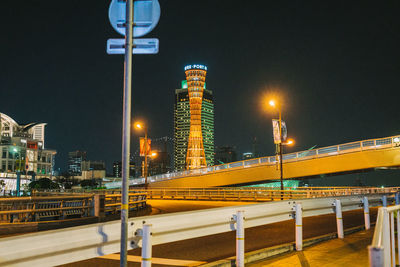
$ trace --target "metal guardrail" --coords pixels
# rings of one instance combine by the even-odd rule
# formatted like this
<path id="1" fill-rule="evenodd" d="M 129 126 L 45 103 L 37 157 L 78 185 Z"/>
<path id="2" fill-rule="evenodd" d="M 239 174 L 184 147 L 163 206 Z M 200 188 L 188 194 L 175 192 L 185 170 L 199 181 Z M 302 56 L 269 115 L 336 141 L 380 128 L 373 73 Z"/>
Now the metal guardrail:
<path id="1" fill-rule="evenodd" d="M 400 146 L 400 135 L 396 136 L 366 140 L 348 143 L 332 146 L 286 154 L 283 155 L 283 162 L 291 162 L 307 160 L 323 157 L 331 156 L 355 152 L 370 150 L 382 149 Z M 270 156 L 258 158 L 212 166 L 204 168 L 157 175 L 148 177 L 148 183 L 180 178 L 190 175 L 193 176 L 206 174 L 212 172 L 227 171 L 236 169 L 266 165 L 275 165 L 277 162 L 276 156 Z M 142 184 L 144 184 L 144 178 L 135 179 L 129 181 L 131 186 Z M 121 187 L 121 182 L 112 182 L 105 185 L 109 188 Z"/>
<path id="2" fill-rule="evenodd" d="M 243 266 L 244 228 L 252 227 L 295 219 L 296 235 L 296 246 L 297 250 L 302 250 L 302 218 L 312 216 L 335 213 L 339 239 L 343 237 L 343 226 L 342 211 L 354 210 L 364 208 L 366 229 L 369 229 L 369 206 L 386 205 L 388 199 L 392 199 L 395 194 L 379 194 L 381 195 L 335 197 L 272 202 L 241 206 L 227 207 L 196 211 L 131 218 L 128 224 L 128 247 L 132 249 L 141 246 L 147 249 L 142 249 L 142 258 L 151 259 L 151 245 L 155 245 L 232 231 L 236 231 L 237 253 L 236 257 L 237 266 Z M 119 252 L 120 248 L 120 222 L 109 222 L 58 230 L 5 238 L 1 239 L 0 265 L 31 266 L 52 266 L 74 262 Z"/>
<path id="3" fill-rule="evenodd" d="M 93 202 L 93 194 L 84 194 L 86 195 L 62 196 L 30 197 L 0 198 L 0 223 L 5 223 L 28 222 L 44 220 L 54 220 L 65 219 L 75 217 L 86 217 L 91 216 L 91 211 L 94 205 Z"/>
<path id="4" fill-rule="evenodd" d="M 184 188 L 161 188 L 135 189 L 136 192 L 142 190 L 148 193 L 148 199 L 173 199 L 196 200 L 248 201 L 257 201 L 261 202 L 285 199 L 299 199 L 323 197 L 357 195 L 370 194 L 395 193 L 399 191 L 400 187 L 381 188 L 371 187 L 372 188 L 364 187 L 331 187 L 333 188 L 325 187 L 320 188 L 316 187 L 314 188 L 301 188 L 289 190 L 277 190 L 266 188 Z"/>
<path id="5" fill-rule="evenodd" d="M 105 213 L 108 214 L 115 214 L 120 212 L 121 208 L 121 196 L 123 196 L 119 193 L 115 193 L 117 194 L 105 194 Z M 130 193 L 128 194 L 128 198 L 129 210 L 137 210 L 146 206 L 147 195 L 146 191 L 142 193 Z"/>
<path id="6" fill-rule="evenodd" d="M 0 223 L 34 222 L 46 220 L 47 221 L 95 216 L 101 217 L 119 213 L 121 206 L 121 194 L 112 194 L 104 192 L 101 194 L 88 193 L 70 195 L 72 193 L 48 192 L 35 192 L 33 197 L 24 197 L 0 198 Z M 146 207 L 147 192 L 140 193 L 129 193 L 129 210 L 137 210 Z"/>
<path id="7" fill-rule="evenodd" d="M 397 206 L 379 208 L 378 215 L 373 238 L 372 243 L 368 248 L 369 252 L 369 262 L 371 267 L 382 267 L 397 266 L 396 263 L 395 226 L 395 221 L 396 219 L 397 241 L 397 253 L 399 263 L 400 261 L 400 205 L 395 205 Z M 395 204 L 400 204 L 397 200 Z"/>

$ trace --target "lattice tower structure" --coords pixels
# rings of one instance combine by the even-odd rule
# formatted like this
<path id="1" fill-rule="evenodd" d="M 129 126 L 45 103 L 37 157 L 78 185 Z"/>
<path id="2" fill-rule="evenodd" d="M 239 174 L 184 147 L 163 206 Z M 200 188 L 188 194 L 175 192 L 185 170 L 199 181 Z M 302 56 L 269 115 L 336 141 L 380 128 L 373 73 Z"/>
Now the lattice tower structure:
<path id="1" fill-rule="evenodd" d="M 207 71 L 207 67 L 202 65 L 189 65 L 185 67 L 185 72 L 187 80 L 190 108 L 190 128 L 186 160 L 186 169 L 196 169 L 206 167 L 206 161 L 204 147 L 203 142 L 202 129 L 201 122 L 202 104 L 204 85 L 206 77 Z"/>

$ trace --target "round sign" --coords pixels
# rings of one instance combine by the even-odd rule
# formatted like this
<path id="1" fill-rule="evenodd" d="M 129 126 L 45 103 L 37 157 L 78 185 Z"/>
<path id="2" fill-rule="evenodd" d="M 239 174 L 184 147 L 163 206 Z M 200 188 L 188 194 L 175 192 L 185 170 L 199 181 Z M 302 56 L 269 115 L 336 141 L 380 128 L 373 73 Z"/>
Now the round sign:
<path id="1" fill-rule="evenodd" d="M 134 0 L 134 18 L 133 37 L 140 37 L 150 32 L 154 29 L 158 22 L 160 17 L 160 5 L 158 0 Z M 126 1 L 112 0 L 109 9 L 109 19 L 112 26 L 118 33 L 125 36 L 126 8 Z"/>

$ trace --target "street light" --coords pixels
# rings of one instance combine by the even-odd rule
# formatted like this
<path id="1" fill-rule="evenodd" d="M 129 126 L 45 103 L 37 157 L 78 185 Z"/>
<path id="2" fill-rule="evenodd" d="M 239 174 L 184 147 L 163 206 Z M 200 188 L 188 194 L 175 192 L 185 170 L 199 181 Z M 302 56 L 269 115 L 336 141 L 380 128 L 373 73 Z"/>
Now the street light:
<path id="1" fill-rule="evenodd" d="M 287 139 L 286 143 L 283 144 L 285 145 L 290 145 L 288 146 L 294 145 L 295 141 L 291 138 Z"/>
<path id="2" fill-rule="evenodd" d="M 144 123 L 138 122 L 137 122 L 134 124 L 136 129 L 141 130 L 143 130 L 145 134 L 144 141 L 144 166 L 142 170 L 143 175 L 145 179 L 145 189 L 149 188 L 148 187 L 148 183 L 147 179 L 148 173 L 147 161 L 148 153 L 148 142 L 147 127 Z"/>
<path id="3" fill-rule="evenodd" d="M 276 154 L 279 155 L 280 171 L 280 188 L 282 193 L 284 189 L 283 182 L 283 162 L 282 158 L 283 150 L 283 145 L 292 145 L 294 144 L 294 140 L 290 138 L 285 142 L 283 142 L 282 129 L 282 118 L 281 105 L 274 100 L 270 100 L 269 103 L 270 106 L 277 109 L 279 114 L 279 141 L 276 145 Z M 281 200 L 283 200 L 283 194 L 281 194 Z"/>
<path id="4" fill-rule="evenodd" d="M 283 181 L 283 173 L 282 154 L 282 122 L 281 109 L 281 105 L 276 105 L 278 104 L 274 101 L 276 100 L 270 100 L 269 103 L 270 106 L 276 108 L 277 108 L 279 115 L 279 141 L 276 145 L 276 154 L 279 154 L 280 170 L 280 188 L 282 192 L 284 190 Z M 281 200 L 283 197 L 282 195 L 282 197 Z"/>

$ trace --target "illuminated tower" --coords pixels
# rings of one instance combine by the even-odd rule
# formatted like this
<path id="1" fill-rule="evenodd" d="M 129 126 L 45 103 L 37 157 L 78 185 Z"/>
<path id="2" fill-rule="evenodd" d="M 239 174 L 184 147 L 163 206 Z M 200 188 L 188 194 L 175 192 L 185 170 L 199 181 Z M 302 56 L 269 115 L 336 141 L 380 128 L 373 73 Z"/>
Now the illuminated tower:
<path id="1" fill-rule="evenodd" d="M 183 79 L 181 89 L 175 89 L 174 114 L 174 169 L 177 171 L 183 171 L 186 167 L 186 162 L 187 150 L 190 128 L 190 107 L 188 90 L 187 81 Z M 214 166 L 214 113 L 213 92 L 206 88 L 206 84 L 205 82 L 204 87 L 202 103 L 202 120 L 201 125 L 202 129 L 203 143 L 207 166 Z"/>
<path id="2" fill-rule="evenodd" d="M 206 161 L 203 142 L 202 127 L 201 119 L 203 93 L 205 80 L 207 71 L 207 67 L 203 65 L 189 65 L 185 67 L 185 72 L 187 80 L 188 90 L 190 109 L 190 129 L 188 141 L 186 160 L 186 169 L 194 169 L 206 167 Z"/>

